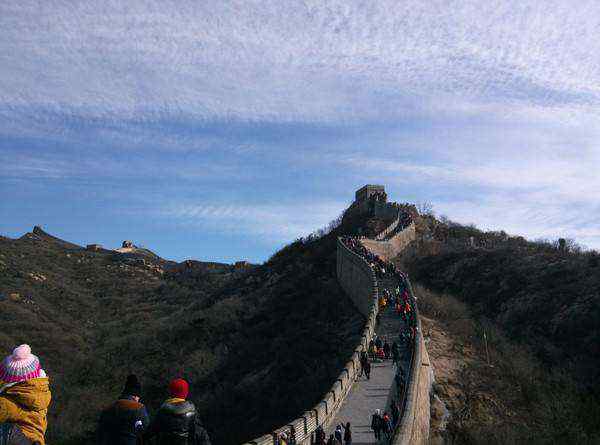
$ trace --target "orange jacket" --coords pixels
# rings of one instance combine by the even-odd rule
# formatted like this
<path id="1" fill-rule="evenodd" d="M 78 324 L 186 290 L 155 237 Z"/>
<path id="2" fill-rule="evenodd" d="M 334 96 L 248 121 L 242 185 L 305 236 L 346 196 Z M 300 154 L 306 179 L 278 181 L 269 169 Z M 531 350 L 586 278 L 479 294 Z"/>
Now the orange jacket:
<path id="1" fill-rule="evenodd" d="M 10 384 L 0 381 L 0 423 L 13 423 L 18 425 L 25 436 L 33 442 L 38 442 L 43 445 L 45 444 L 45 440 L 44 436 L 47 428 L 47 413 L 51 398 L 51 393 L 49 387 L 49 379 L 45 377 L 25 381 L 14 384 Z"/>

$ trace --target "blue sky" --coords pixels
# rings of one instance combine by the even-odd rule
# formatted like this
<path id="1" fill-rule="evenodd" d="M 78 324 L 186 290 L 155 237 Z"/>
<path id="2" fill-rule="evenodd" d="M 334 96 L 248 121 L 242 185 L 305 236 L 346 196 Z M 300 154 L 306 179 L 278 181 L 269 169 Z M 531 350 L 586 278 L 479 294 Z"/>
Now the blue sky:
<path id="1" fill-rule="evenodd" d="M 61 237 L 81 244 L 98 242 L 112 248 L 128 238 L 174 260 L 192 258 L 232 262 L 237 259 L 264 260 L 279 247 L 326 224 L 348 205 L 355 189 L 366 183 L 384 183 L 394 201 L 432 202 L 437 213 L 462 222 L 534 238 L 568 236 L 589 247 L 600 248 L 599 205 L 600 129 L 600 6 L 595 2 L 535 2 L 349 1 L 130 1 L 95 2 L 29 1 L 0 3 L 0 234 L 16 238 L 36 224 Z"/>

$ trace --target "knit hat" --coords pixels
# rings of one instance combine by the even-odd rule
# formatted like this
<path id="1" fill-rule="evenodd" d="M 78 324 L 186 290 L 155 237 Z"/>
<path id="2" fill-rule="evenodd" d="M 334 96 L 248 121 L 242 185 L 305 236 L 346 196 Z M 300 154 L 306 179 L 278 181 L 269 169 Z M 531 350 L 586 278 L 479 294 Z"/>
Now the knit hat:
<path id="1" fill-rule="evenodd" d="M 14 383 L 24 381 L 31 379 L 38 378 L 44 375 L 38 357 L 31 353 L 31 349 L 29 345 L 24 344 L 15 348 L 12 354 L 6 357 L 0 364 L 0 380 L 9 383 Z"/>
<path id="2" fill-rule="evenodd" d="M 123 392 L 124 395 L 135 396 L 140 397 L 142 390 L 141 385 L 136 375 L 131 374 L 127 378 Z"/>
<path id="3" fill-rule="evenodd" d="M 189 386 L 187 382 L 183 379 L 179 378 L 172 381 L 169 385 L 169 390 L 172 397 L 183 399 L 187 398 L 189 391 Z"/>

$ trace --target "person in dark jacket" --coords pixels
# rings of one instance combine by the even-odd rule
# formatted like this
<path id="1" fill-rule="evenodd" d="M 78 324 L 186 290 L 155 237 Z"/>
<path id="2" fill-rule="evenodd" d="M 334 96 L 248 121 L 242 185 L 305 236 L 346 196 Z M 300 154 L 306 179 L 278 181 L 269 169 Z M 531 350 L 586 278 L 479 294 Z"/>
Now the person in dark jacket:
<path id="1" fill-rule="evenodd" d="M 351 425 L 348 421 L 344 427 L 344 438 L 343 436 L 344 441 L 344 445 L 351 445 L 352 443 L 352 438 Z"/>
<path id="2" fill-rule="evenodd" d="M 171 397 L 163 403 L 145 435 L 145 439 L 149 439 L 156 436 L 158 445 L 210 445 L 210 440 L 208 434 L 202 425 L 196 411 L 195 405 L 190 401 L 186 400 L 189 393 L 189 384 L 183 379 L 175 379 L 169 385 L 169 392 Z"/>
<path id="3" fill-rule="evenodd" d="M 368 357 L 366 352 L 365 351 L 361 351 L 360 358 L 360 363 L 361 367 L 359 377 L 362 377 L 365 372 L 365 363 L 368 362 Z"/>
<path id="4" fill-rule="evenodd" d="M 387 340 L 388 339 L 386 339 L 383 346 L 383 350 L 385 355 L 385 358 L 388 359 L 390 358 L 391 350 L 391 348 Z"/>
<path id="5" fill-rule="evenodd" d="M 338 441 L 341 445 L 343 442 L 343 436 L 342 425 L 340 424 L 338 424 L 334 432 L 335 437 L 336 441 Z"/>
<path id="6" fill-rule="evenodd" d="M 315 431 L 315 439 L 316 445 L 326 445 L 325 439 L 326 437 L 325 433 L 322 427 L 322 426 L 319 425 Z"/>
<path id="7" fill-rule="evenodd" d="M 371 366 L 370 362 L 368 360 L 365 362 L 364 369 L 367 380 L 370 380 Z"/>
<path id="8" fill-rule="evenodd" d="M 391 405 L 392 421 L 394 426 L 397 425 L 399 419 L 400 413 L 400 412 L 397 401 L 396 400 L 392 400 Z"/>
<path id="9" fill-rule="evenodd" d="M 371 428 L 374 432 L 375 438 L 378 442 L 380 440 L 382 436 L 383 422 L 379 409 L 378 408 L 372 416 L 371 424 Z"/>
<path id="10" fill-rule="evenodd" d="M 392 345 L 391 350 L 393 360 L 393 364 L 399 364 L 401 355 L 400 352 L 400 348 L 397 342 L 395 340 Z"/>
<path id="11" fill-rule="evenodd" d="M 100 445 L 136 445 L 150 422 L 145 406 L 139 401 L 141 396 L 141 384 L 135 375 L 128 375 L 122 394 L 119 399 L 102 412 L 100 419 L 97 436 L 97 443 Z"/>

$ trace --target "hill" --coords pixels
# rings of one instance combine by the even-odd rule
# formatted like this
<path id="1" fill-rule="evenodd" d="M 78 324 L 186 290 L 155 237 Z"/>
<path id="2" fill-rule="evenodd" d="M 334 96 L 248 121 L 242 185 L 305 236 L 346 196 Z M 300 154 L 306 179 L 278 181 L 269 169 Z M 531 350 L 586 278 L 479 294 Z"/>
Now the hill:
<path id="1" fill-rule="evenodd" d="M 193 398 L 216 444 L 237 444 L 287 421 L 320 398 L 352 351 L 363 322 L 339 287 L 335 278 L 335 241 L 337 232 L 292 243 L 263 265 L 238 268 L 224 264 L 189 261 L 177 264 L 147 255 L 137 258 L 107 250 L 87 250 L 44 233 L 39 229 L 18 239 L 0 238 L 0 350 L 6 353 L 16 344 L 27 342 L 40 357 L 52 380 L 54 401 L 49 414 L 48 441 L 54 444 L 90 443 L 100 409 L 120 393 L 125 375 L 136 372 L 144 384 L 144 399 L 151 411 L 155 411 L 165 397 L 165 384 L 179 374 L 191 382 Z"/>
<path id="2" fill-rule="evenodd" d="M 452 295 L 467 304 L 469 315 L 463 314 L 465 320 L 472 318 L 478 325 L 476 343 L 481 342 L 481 334 L 485 331 L 504 362 L 507 372 L 497 378 L 506 378 L 522 395 L 519 403 L 539 410 L 528 434 L 535 433 L 538 441 L 545 433 L 551 443 L 593 443 L 600 438 L 600 270 L 597 252 L 581 252 L 573 243 L 565 243 L 561 249 L 559 242 L 530 242 L 521 237 L 511 237 L 502 232 L 484 232 L 470 226 L 430 220 L 434 237 L 442 233 L 443 242 L 423 243 L 411 258 L 405 259 L 413 279 L 439 295 L 437 305 L 450 305 Z"/>

